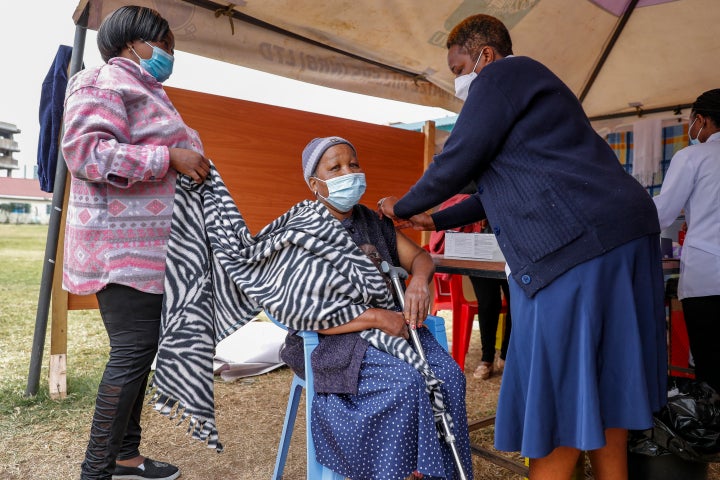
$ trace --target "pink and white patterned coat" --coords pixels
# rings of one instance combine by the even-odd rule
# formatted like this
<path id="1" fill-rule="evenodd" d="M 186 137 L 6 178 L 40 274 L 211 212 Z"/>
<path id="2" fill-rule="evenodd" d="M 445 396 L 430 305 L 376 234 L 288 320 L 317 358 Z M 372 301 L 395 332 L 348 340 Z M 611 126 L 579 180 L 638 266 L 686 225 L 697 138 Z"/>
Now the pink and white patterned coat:
<path id="1" fill-rule="evenodd" d="M 137 64 L 128 59 L 117 57 L 102 66 L 81 71 L 69 80 L 65 102 L 65 131 L 61 146 L 68 168 L 72 175 L 65 238 L 63 280 L 63 288 L 75 294 L 95 293 L 110 283 L 126 285 L 147 293 L 163 293 L 166 251 L 170 230 L 177 174 L 169 165 L 169 147 L 190 149 L 202 153 L 203 149 L 198 133 L 185 124 L 160 84 Z"/>

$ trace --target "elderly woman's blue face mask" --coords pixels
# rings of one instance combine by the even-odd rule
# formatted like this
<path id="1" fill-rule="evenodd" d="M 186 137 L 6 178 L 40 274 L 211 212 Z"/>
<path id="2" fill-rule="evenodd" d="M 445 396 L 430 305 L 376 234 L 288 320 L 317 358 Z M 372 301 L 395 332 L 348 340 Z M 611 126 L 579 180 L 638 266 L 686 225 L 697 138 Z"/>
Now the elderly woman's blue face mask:
<path id="1" fill-rule="evenodd" d="M 322 196 L 319 192 L 316 192 L 318 196 L 339 211 L 344 213 L 350 211 L 360 200 L 366 189 L 366 181 L 364 173 L 352 173 L 324 180 L 317 177 L 313 177 L 326 184 L 329 193 L 327 197 Z"/>

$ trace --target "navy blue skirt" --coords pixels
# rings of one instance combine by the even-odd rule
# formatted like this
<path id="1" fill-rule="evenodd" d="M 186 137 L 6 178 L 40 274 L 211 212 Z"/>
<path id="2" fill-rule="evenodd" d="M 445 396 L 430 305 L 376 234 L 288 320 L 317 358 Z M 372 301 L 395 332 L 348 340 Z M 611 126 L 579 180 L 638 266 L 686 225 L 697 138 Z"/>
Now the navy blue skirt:
<path id="1" fill-rule="evenodd" d="M 445 441 L 439 438 L 430 401 L 423 378 L 411 365 L 391 355 L 369 346 L 364 357 L 360 372 L 358 395 L 316 394 L 312 406 L 312 428 L 317 460 L 330 469 L 354 480 L 402 480 L 416 470 L 424 474 L 426 479 L 444 478 L 451 479 L 457 478 L 455 465 L 449 448 Z M 465 402 L 465 376 L 451 356 L 439 345 L 427 328 L 419 328 L 418 332 L 425 354 L 435 375 L 444 381 L 442 388 L 446 407 L 454 422 L 456 443 L 469 479 L 473 479 Z"/>
<path id="2" fill-rule="evenodd" d="M 532 298 L 528 298 L 514 281 L 510 280 L 513 326 L 499 398 L 495 428 L 495 448 L 504 451 L 520 451 L 524 457 L 543 458 L 560 446 L 591 450 L 606 446 L 604 431 L 609 428 L 644 429 L 652 427 L 652 415 L 666 403 L 667 362 L 664 287 L 659 241 L 655 235 L 632 241 L 601 256 L 574 267 L 541 290 Z"/>

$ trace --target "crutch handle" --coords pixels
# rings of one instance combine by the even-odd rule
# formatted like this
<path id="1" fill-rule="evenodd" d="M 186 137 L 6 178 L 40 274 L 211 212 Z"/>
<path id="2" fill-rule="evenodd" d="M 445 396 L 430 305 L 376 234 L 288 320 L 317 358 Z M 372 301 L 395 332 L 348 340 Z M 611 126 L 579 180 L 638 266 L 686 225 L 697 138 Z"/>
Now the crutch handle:
<path id="1" fill-rule="evenodd" d="M 401 280 L 400 282 L 401 277 L 403 280 L 408 278 L 408 274 L 406 270 L 401 267 L 397 267 L 390 265 L 387 261 L 383 261 L 380 266 L 382 272 L 390 276 L 392 282 L 401 308 L 404 309 L 404 290 Z"/>
<path id="2" fill-rule="evenodd" d="M 384 261 L 381 264 L 381 269 L 385 274 L 389 274 L 396 292 L 400 306 L 404 311 L 404 290 L 400 278 L 404 279 L 408 277 L 407 271 L 400 267 L 391 266 L 388 262 Z M 427 361 L 427 360 L 418 335 L 416 329 L 412 328 L 409 328 L 409 334 L 411 342 L 415 347 L 416 351 L 423 361 Z"/>

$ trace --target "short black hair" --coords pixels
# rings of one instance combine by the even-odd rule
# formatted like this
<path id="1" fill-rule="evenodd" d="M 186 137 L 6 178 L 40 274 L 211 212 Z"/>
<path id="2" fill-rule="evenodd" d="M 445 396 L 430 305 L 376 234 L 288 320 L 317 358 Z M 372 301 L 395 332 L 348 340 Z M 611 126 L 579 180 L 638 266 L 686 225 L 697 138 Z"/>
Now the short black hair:
<path id="1" fill-rule="evenodd" d="M 692 105 L 691 114 L 693 115 L 700 114 L 711 119 L 716 127 L 720 127 L 720 89 L 712 89 L 701 94 Z"/>
<path id="2" fill-rule="evenodd" d="M 123 6 L 114 11 L 105 18 L 98 29 L 97 38 L 97 45 L 103 61 L 107 63 L 109 59 L 119 56 L 124 47 L 129 43 L 137 40 L 154 41 L 163 41 L 172 33 L 168 23 L 156 10 L 150 8 L 138 6 Z"/>
<path id="3" fill-rule="evenodd" d="M 456 25 L 452 30 L 448 36 L 446 46 L 449 50 L 455 44 L 472 56 L 478 56 L 483 46 L 490 46 L 503 56 L 513 55 L 512 44 L 509 32 L 504 24 L 498 19 L 492 16 L 483 14 L 478 14 L 466 18 Z"/>

